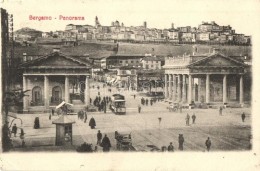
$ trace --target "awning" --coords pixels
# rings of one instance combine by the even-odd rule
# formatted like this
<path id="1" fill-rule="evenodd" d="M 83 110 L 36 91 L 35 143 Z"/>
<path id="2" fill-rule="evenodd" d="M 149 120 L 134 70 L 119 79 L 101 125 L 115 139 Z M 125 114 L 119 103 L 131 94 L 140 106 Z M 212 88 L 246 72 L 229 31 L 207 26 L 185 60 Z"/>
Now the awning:
<path id="1" fill-rule="evenodd" d="M 58 109 L 64 105 L 68 105 L 73 106 L 73 104 L 67 103 L 64 101 L 61 103 L 57 106 L 56 105 L 56 109 Z"/>

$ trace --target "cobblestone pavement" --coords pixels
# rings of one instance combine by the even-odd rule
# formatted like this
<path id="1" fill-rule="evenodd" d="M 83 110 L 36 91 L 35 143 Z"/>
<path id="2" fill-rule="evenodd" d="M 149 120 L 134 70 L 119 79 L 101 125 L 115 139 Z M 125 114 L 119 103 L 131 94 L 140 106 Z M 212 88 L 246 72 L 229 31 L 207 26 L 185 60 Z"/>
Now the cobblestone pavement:
<path id="1" fill-rule="evenodd" d="M 218 109 L 184 109 L 182 113 L 174 112 L 170 112 L 167 108 L 168 104 L 165 102 L 157 102 L 150 106 L 142 106 L 142 112 L 138 114 L 137 107 L 140 102 L 141 97 L 135 92 L 119 92 L 125 95 L 126 99 L 127 115 L 116 115 L 108 110 L 107 113 L 99 112 L 88 113 L 88 119 L 86 123 L 78 119 L 76 115 L 69 115 L 68 117 L 76 122 L 73 126 L 73 146 L 61 147 L 55 147 L 55 125 L 51 122 L 59 117 L 54 115 L 49 121 L 49 114 L 18 114 L 17 116 L 23 120 L 23 126 L 25 133 L 25 138 L 26 148 L 20 148 L 21 142 L 20 137 L 13 137 L 14 151 L 75 151 L 75 148 L 84 142 L 96 144 L 96 134 L 99 129 L 103 134 L 107 134 L 111 141 L 112 145 L 111 151 L 115 151 L 116 142 L 114 138 L 114 132 L 117 131 L 120 133 L 131 133 L 133 145 L 138 151 L 149 151 L 148 145 L 154 145 L 158 147 L 167 146 L 172 141 L 176 152 L 178 149 L 178 135 L 183 133 L 185 141 L 184 146 L 184 151 L 205 151 L 205 142 L 208 136 L 211 138 L 212 144 L 211 151 L 236 150 L 248 150 L 250 145 L 251 125 L 251 112 L 250 108 L 228 108 L 223 110 L 223 115 L 219 116 Z M 109 96 L 118 91 L 114 87 L 111 93 L 102 88 L 102 84 L 100 84 L 101 89 L 91 88 L 91 98 L 94 99 L 97 95 L 99 90 L 101 95 Z M 194 112 L 197 116 L 195 124 L 185 125 L 185 117 L 188 112 L 191 116 Z M 95 119 L 97 124 L 96 129 L 90 129 L 88 122 L 92 115 Z M 40 129 L 33 129 L 34 117 L 40 117 Z M 244 123 L 241 120 L 241 113 L 246 112 L 246 119 Z M 17 119 L 16 123 L 18 127 L 21 126 Z M 159 117 L 162 119 L 159 125 Z M 132 97 L 136 93 L 136 98 Z M 97 150 L 101 151 L 100 146 Z"/>

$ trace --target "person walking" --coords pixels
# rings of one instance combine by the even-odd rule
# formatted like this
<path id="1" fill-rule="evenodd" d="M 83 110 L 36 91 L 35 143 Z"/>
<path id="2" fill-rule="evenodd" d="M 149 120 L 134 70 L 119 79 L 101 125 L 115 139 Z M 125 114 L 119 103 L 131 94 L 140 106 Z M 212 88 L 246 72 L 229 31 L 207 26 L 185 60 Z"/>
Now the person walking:
<path id="1" fill-rule="evenodd" d="M 221 105 L 219 108 L 219 115 L 222 115 L 222 111 L 223 109 Z"/>
<path id="2" fill-rule="evenodd" d="M 86 123 L 87 119 L 87 113 L 88 112 L 84 111 L 84 123 Z"/>
<path id="3" fill-rule="evenodd" d="M 174 145 L 173 147 L 172 142 L 170 142 L 170 145 L 168 147 L 168 151 L 170 152 L 174 152 Z"/>
<path id="4" fill-rule="evenodd" d="M 208 138 L 205 143 L 207 150 L 208 151 L 210 151 L 211 143 L 211 141 L 209 137 Z"/>
<path id="5" fill-rule="evenodd" d="M 189 126 L 190 115 L 187 113 L 185 120 L 186 120 L 186 126 Z"/>
<path id="6" fill-rule="evenodd" d="M 184 139 L 183 134 L 179 134 L 178 140 L 179 146 L 179 150 L 182 151 L 183 151 L 183 149 Z"/>
<path id="7" fill-rule="evenodd" d="M 90 125 L 91 129 L 95 129 L 96 123 L 94 118 L 92 117 L 89 122 L 89 127 Z"/>
<path id="8" fill-rule="evenodd" d="M 103 152 L 109 152 L 110 150 L 111 144 L 109 139 L 106 134 L 105 135 L 102 141 L 101 145 L 103 148 Z"/>
<path id="9" fill-rule="evenodd" d="M 195 113 L 193 113 L 192 118 L 192 123 L 195 124 L 196 117 Z"/>
<path id="10" fill-rule="evenodd" d="M 54 109 L 50 110 L 52 111 L 52 116 L 54 116 Z"/>
<path id="11" fill-rule="evenodd" d="M 245 120 L 245 116 L 246 118 L 244 111 L 241 116 L 242 120 L 243 123 Z"/>
<path id="12" fill-rule="evenodd" d="M 97 145 L 101 145 L 102 135 L 103 134 L 99 131 L 101 130 L 98 130 L 97 137 Z"/>
<path id="13" fill-rule="evenodd" d="M 133 97 L 134 95 L 134 100 L 136 96 L 134 93 Z"/>
<path id="14" fill-rule="evenodd" d="M 138 113 L 141 113 L 141 107 L 142 106 L 138 105 Z"/>
<path id="15" fill-rule="evenodd" d="M 49 120 L 51 120 L 52 115 L 50 113 L 49 116 Z"/>
<path id="16" fill-rule="evenodd" d="M 15 123 L 14 126 L 12 128 L 12 132 L 14 135 L 14 137 L 16 137 L 17 131 L 17 127 Z"/>
<path id="17" fill-rule="evenodd" d="M 152 107 L 153 103 L 153 100 L 151 98 L 150 100 L 150 104 Z"/>

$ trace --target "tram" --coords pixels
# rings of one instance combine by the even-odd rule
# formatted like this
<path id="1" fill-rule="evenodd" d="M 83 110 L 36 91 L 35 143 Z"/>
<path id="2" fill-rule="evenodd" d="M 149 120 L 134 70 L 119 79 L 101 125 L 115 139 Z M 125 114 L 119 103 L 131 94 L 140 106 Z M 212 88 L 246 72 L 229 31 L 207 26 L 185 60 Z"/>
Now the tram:
<path id="1" fill-rule="evenodd" d="M 123 95 L 119 94 L 114 94 L 113 96 L 112 94 L 112 99 L 111 99 L 112 101 L 110 107 L 110 109 L 113 113 L 118 114 L 126 114 L 125 99 L 125 97 Z"/>

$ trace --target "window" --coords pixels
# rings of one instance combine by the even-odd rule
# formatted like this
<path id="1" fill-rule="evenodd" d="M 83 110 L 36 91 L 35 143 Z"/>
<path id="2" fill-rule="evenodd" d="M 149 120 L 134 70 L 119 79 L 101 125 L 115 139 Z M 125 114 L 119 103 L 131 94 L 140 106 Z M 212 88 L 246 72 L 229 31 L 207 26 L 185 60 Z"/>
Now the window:
<path id="1" fill-rule="evenodd" d="M 125 62 L 128 63 L 127 59 Z"/>
<path id="2" fill-rule="evenodd" d="M 158 61 L 155 62 L 158 63 Z"/>
<path id="3" fill-rule="evenodd" d="M 121 63 L 124 62 L 120 60 L 119 62 Z"/>
<path id="4" fill-rule="evenodd" d="M 151 68 L 153 68 L 153 65 L 151 65 Z"/>
<path id="5" fill-rule="evenodd" d="M 131 63 L 134 63 L 134 61 L 131 61 Z"/>

